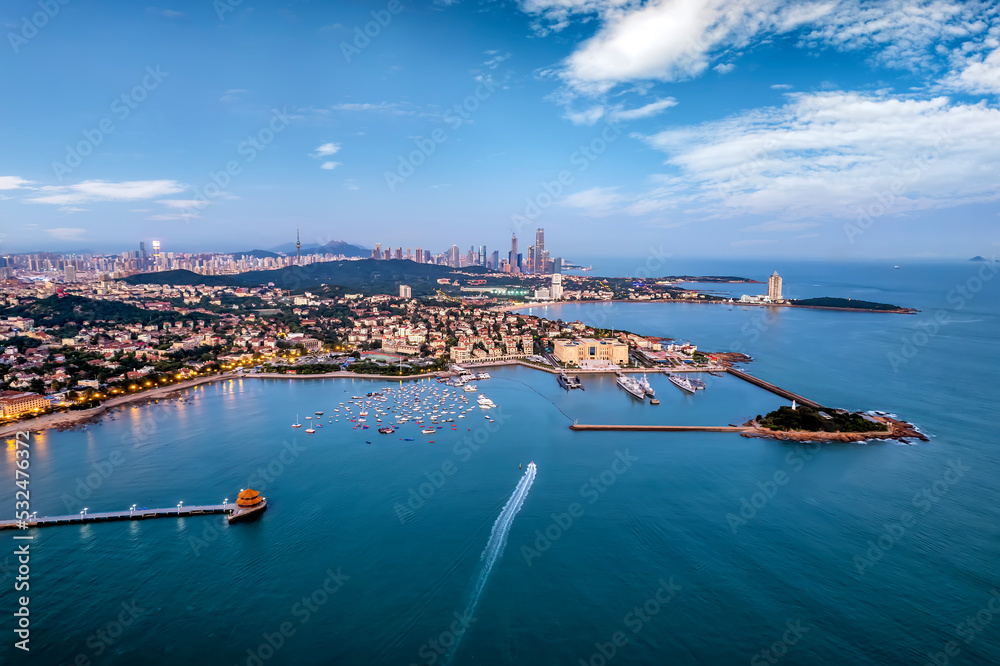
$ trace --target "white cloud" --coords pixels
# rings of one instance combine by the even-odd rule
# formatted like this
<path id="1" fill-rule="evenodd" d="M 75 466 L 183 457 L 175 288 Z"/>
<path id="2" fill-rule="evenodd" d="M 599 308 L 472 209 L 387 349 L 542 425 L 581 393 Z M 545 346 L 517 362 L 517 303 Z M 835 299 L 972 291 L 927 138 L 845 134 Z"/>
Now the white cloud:
<path id="1" fill-rule="evenodd" d="M 317 157 L 322 157 L 331 156 L 337 153 L 341 148 L 340 144 L 329 142 L 318 146 L 310 156 Z"/>
<path id="2" fill-rule="evenodd" d="M 330 161 L 326 161 L 321 164 L 320 168 L 326 170 L 333 170 L 341 164 L 340 162 Z"/>
<path id="3" fill-rule="evenodd" d="M 204 207 L 210 201 L 206 200 L 192 200 L 170 199 L 159 200 L 155 203 L 158 203 L 174 209 L 191 209 Z"/>
<path id="4" fill-rule="evenodd" d="M 377 103 L 342 103 L 331 106 L 331 110 L 340 111 L 365 112 L 369 111 L 387 113 L 394 115 L 411 115 L 417 112 L 408 106 L 401 103 L 379 102 Z"/>
<path id="5" fill-rule="evenodd" d="M 489 69 L 495 69 L 506 60 L 511 57 L 511 53 L 500 54 L 494 50 L 483 52 L 487 55 L 492 56 L 482 64 Z"/>
<path id="6" fill-rule="evenodd" d="M 737 67 L 731 63 L 720 63 L 713 68 L 713 70 L 722 75 L 727 74 L 733 71 Z"/>
<path id="7" fill-rule="evenodd" d="M 790 90 L 794 87 L 789 84 L 773 84 L 769 87 L 774 90 L 780 90 L 784 91 L 786 90 Z"/>
<path id="8" fill-rule="evenodd" d="M 565 116 L 569 120 L 574 124 L 579 125 L 591 125 L 595 123 L 603 117 L 605 113 L 605 109 L 598 105 L 582 111 L 573 111 L 567 110 Z"/>
<path id="9" fill-rule="evenodd" d="M 146 218 L 147 220 L 156 221 L 164 221 L 187 220 L 200 218 L 201 216 L 192 212 L 182 212 L 180 213 L 167 213 L 151 215 Z"/>
<path id="10" fill-rule="evenodd" d="M 45 232 L 51 237 L 58 240 L 69 241 L 73 241 L 86 240 L 83 236 L 87 230 L 83 228 L 75 228 L 60 227 L 56 228 L 45 229 Z"/>
<path id="11" fill-rule="evenodd" d="M 970 57 L 960 71 L 955 72 L 946 80 L 944 85 L 950 88 L 972 93 L 1000 94 L 1000 48 L 997 48 L 984 57 L 976 56 Z"/>
<path id="12" fill-rule="evenodd" d="M 580 44 L 557 71 L 570 90 L 580 94 L 601 95 L 622 83 L 648 80 L 675 81 L 698 76 L 734 50 L 795 32 L 803 49 L 865 50 L 873 60 L 889 66 L 914 70 L 940 67 L 943 51 L 978 37 L 1000 17 L 997 3 L 984 0 L 648 0 L 520 0 L 522 10 L 541 19 L 541 33 L 562 29 L 576 16 L 585 21 L 596 19 L 600 25 L 592 37 Z M 720 74 L 730 70 L 733 63 L 715 64 Z"/>
<path id="13" fill-rule="evenodd" d="M 598 216 L 610 214 L 618 203 L 625 198 L 617 192 L 617 188 L 611 187 L 596 187 L 567 195 L 560 203 L 564 206 L 580 209 L 591 215 Z"/>
<path id="14" fill-rule="evenodd" d="M 811 94 L 791 93 L 787 105 L 750 111 L 718 121 L 666 131 L 645 138 L 649 145 L 665 152 L 671 172 L 655 178 L 656 187 L 635 200 L 629 211 L 636 214 L 688 206 L 716 215 L 757 214 L 787 220 L 800 220 L 823 216 L 850 217 L 874 205 L 883 205 L 890 214 L 1000 199 L 995 180 L 995 165 L 1000 162 L 1000 111 L 985 104 L 956 104 L 944 96 L 928 99 L 837 91 Z M 757 230 L 778 230 L 771 221 Z"/>
<path id="15" fill-rule="evenodd" d="M 0 190 L 6 190 L 23 188 L 32 184 L 33 182 L 16 176 L 0 176 Z"/>
<path id="16" fill-rule="evenodd" d="M 631 109 L 617 108 L 609 114 L 613 121 L 627 121 L 649 117 L 657 114 L 666 109 L 677 105 L 677 101 L 673 98 L 666 98 L 640 107 Z"/>
<path id="17" fill-rule="evenodd" d="M 66 206 L 90 202 L 107 201 L 130 201 L 154 198 L 183 191 L 185 187 L 176 181 L 164 180 L 112 182 L 96 180 L 91 180 L 68 186 L 45 186 L 36 189 L 39 195 L 25 199 L 26 202 Z"/>

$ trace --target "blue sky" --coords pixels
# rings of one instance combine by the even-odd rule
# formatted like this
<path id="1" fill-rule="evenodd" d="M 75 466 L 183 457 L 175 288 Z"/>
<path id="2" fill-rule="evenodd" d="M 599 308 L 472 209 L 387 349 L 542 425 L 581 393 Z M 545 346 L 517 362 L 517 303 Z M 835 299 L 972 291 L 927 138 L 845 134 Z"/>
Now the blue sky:
<path id="1" fill-rule="evenodd" d="M 781 0 L 552 0 L 429 2 L 261 2 L 228 0 L 164 3 L 14 1 L 0 8 L 0 90 L 0 252 L 134 249 L 140 240 L 160 239 L 167 251 L 236 250 L 287 243 L 300 226 L 305 243 L 332 240 L 442 250 L 454 244 L 505 250 L 515 229 L 526 248 L 536 226 L 544 226 L 554 256 L 643 256 L 653 247 L 686 255 L 960 258 L 997 251 L 1000 168 L 1000 12 L 995 3 L 828 0 L 801 3 Z"/>

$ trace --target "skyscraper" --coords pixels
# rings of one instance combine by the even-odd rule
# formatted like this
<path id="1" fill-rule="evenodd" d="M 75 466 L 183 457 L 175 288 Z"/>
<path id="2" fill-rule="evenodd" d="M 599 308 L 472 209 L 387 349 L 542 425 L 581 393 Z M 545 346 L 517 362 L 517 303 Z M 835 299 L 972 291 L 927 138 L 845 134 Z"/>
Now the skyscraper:
<path id="1" fill-rule="evenodd" d="M 448 265 L 456 268 L 460 266 L 460 253 L 459 249 L 457 245 L 453 245 L 450 250 L 448 260 Z"/>
<path id="2" fill-rule="evenodd" d="M 562 278 L 561 274 L 556 273 L 552 275 L 551 281 L 550 294 L 552 300 L 560 300 L 562 297 Z"/>
<path id="3" fill-rule="evenodd" d="M 510 273 L 518 273 L 519 260 L 518 249 L 518 242 L 516 234 L 512 234 L 511 247 L 508 260 L 510 267 Z"/>
<path id="4" fill-rule="evenodd" d="M 480 244 L 478 252 L 478 259 L 477 264 L 484 267 L 487 265 L 487 261 L 486 246 Z"/>
<path id="5" fill-rule="evenodd" d="M 769 278 L 768 283 L 768 291 L 767 295 L 771 301 L 778 301 L 782 300 L 782 279 L 776 270 Z"/>
<path id="6" fill-rule="evenodd" d="M 537 254 L 541 254 L 545 250 L 544 243 L 544 228 L 536 228 L 536 237 L 535 246 Z"/>
<path id="7" fill-rule="evenodd" d="M 537 257 L 536 252 L 536 246 L 530 246 L 528 249 L 528 259 L 525 272 L 532 273 L 538 273 L 536 262 Z"/>
<path id="8" fill-rule="evenodd" d="M 500 263 L 499 252 L 500 251 L 496 250 L 489 256 L 491 257 L 488 263 L 489 267 L 493 270 L 499 270 Z"/>
<path id="9" fill-rule="evenodd" d="M 424 257 L 422 249 L 420 247 L 416 247 L 415 260 L 418 263 L 424 263 Z"/>

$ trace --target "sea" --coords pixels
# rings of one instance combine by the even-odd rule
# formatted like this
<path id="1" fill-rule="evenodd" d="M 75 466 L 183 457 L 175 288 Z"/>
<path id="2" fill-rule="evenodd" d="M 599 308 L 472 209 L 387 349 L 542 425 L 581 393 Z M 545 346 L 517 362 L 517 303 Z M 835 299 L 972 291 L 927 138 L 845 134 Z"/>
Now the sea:
<path id="1" fill-rule="evenodd" d="M 530 314 L 688 341 L 707 351 L 740 350 L 752 357 L 745 370 L 829 407 L 885 411 L 916 425 L 929 440 L 820 445 L 745 438 L 730 433 L 572 432 L 571 423 L 739 424 L 788 402 L 736 378 L 704 376 L 708 389 L 688 396 L 659 375 L 648 376 L 662 404 L 639 403 L 607 377 L 583 377 L 584 391 L 564 391 L 552 375 L 521 367 L 492 369 L 476 388 L 496 403 L 425 436 L 411 421 L 387 436 L 334 412 L 339 403 L 380 388 L 415 391 L 414 384 L 362 379 L 237 379 L 191 388 L 179 399 L 123 408 L 82 430 L 30 434 L 30 503 L 40 515 L 221 503 L 250 486 L 265 495 L 270 508 L 258 521 L 229 526 L 217 515 L 30 529 L 29 590 L 14 591 L 19 574 L 14 531 L 0 532 L 0 604 L 5 610 L 0 655 L 2 664 L 299 664 L 494 664 L 590 666 L 656 664 L 1000 664 L 1000 456 L 996 431 L 1000 353 L 1000 282 L 991 263 L 720 261 L 651 258 L 592 260 L 590 275 L 736 275 L 764 281 L 778 269 L 787 297 L 838 296 L 917 308 L 915 315 L 674 303 L 580 303 L 524 308 Z M 8 442 L 2 467 L 0 506 L 14 515 L 16 452 Z M 18 597 L 29 596 L 30 653 L 15 648 Z M 765 292 L 761 284 L 700 285 L 724 295 Z M 324 410 L 315 435 L 290 426 Z"/>

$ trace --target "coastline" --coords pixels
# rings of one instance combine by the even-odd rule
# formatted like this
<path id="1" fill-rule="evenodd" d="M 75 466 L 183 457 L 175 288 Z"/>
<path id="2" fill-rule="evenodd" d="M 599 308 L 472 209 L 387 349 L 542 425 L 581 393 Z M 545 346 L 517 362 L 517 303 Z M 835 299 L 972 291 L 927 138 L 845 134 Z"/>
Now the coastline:
<path id="1" fill-rule="evenodd" d="M 801 305 L 789 303 L 750 303 L 719 301 L 704 299 L 608 299 L 606 300 L 579 300 L 547 301 L 514 305 L 496 306 L 495 311 L 511 312 L 539 307 L 557 306 L 571 304 L 631 303 L 691 304 L 749 307 L 775 307 L 802 308 L 837 311 L 889 314 L 918 314 L 919 310 L 911 308 L 904 308 L 889 310 L 880 310 L 809 305 Z"/>
<path id="2" fill-rule="evenodd" d="M 107 412 L 119 407 L 136 403 L 144 404 L 161 399 L 172 399 L 178 397 L 182 391 L 204 384 L 237 378 L 239 375 L 213 375 L 166 386 L 154 388 L 150 390 L 109 399 L 97 406 L 86 410 L 55 412 L 24 421 L 17 421 L 0 427 L 0 436 L 6 437 L 18 432 L 28 431 L 39 432 L 50 429 L 64 430 L 80 425 L 96 422 Z"/>
<path id="3" fill-rule="evenodd" d="M 261 378 L 266 379 L 312 379 L 345 378 L 380 380 L 414 380 L 453 374 L 448 372 L 423 373 L 419 375 L 400 376 L 382 375 L 368 375 L 341 371 L 332 373 L 305 375 L 298 375 L 275 373 L 213 375 L 110 399 L 91 409 L 74 411 L 59 411 L 23 421 L 17 421 L 0 427 L 0 437 L 8 437 L 22 431 L 40 432 L 52 429 L 60 431 L 99 422 L 106 413 L 116 408 L 128 405 L 143 405 L 162 399 L 173 399 L 181 397 L 183 391 L 201 385 L 221 381 Z"/>

